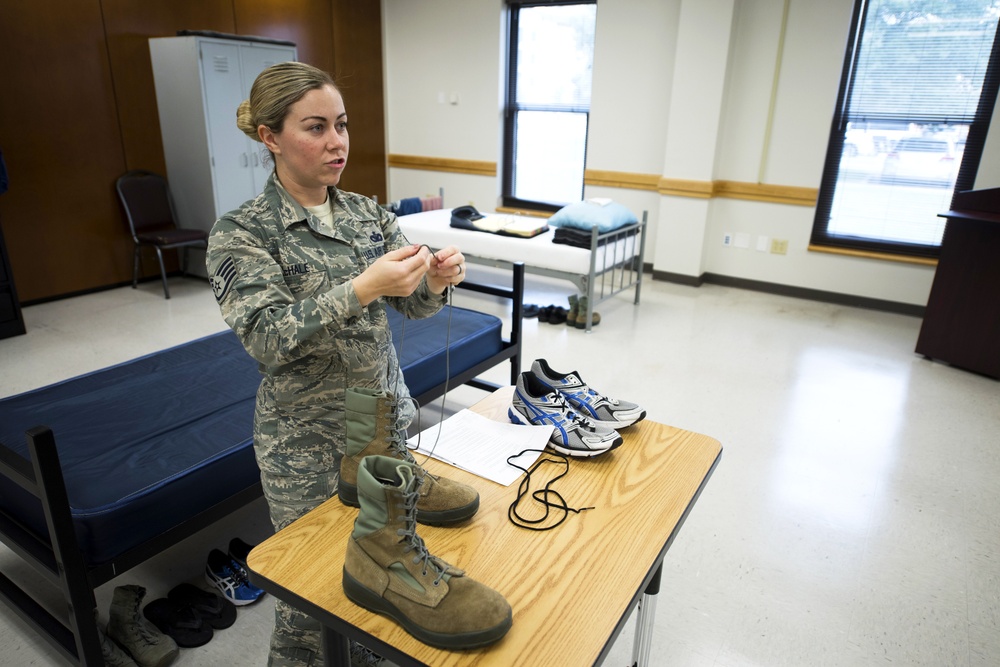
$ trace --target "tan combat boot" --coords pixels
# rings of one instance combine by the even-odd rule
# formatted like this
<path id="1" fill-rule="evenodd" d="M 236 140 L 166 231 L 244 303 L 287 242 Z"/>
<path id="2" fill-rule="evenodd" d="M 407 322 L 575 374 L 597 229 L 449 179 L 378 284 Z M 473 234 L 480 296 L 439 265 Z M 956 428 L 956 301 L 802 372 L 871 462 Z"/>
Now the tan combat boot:
<path id="1" fill-rule="evenodd" d="M 114 588 L 107 629 L 107 635 L 123 647 L 140 667 L 163 667 L 171 663 L 179 654 L 178 647 L 172 638 L 162 633 L 140 613 L 141 604 L 146 592 L 145 588 L 137 585 L 125 585 Z"/>
<path id="2" fill-rule="evenodd" d="M 429 645 L 450 650 L 485 646 L 501 639 L 512 625 L 512 609 L 503 596 L 496 591 L 466 576 L 463 571 L 430 554 L 421 537 L 416 534 L 416 518 L 421 486 L 427 474 L 417 465 L 383 456 L 368 456 L 362 461 L 358 474 L 360 510 L 347 546 L 343 576 L 343 587 L 348 599 L 369 610 L 390 617 L 417 639 Z"/>
<path id="3" fill-rule="evenodd" d="M 346 450 L 341 460 L 338 496 L 345 505 L 358 507 L 358 470 L 363 457 L 371 455 L 381 455 L 416 464 L 396 426 L 396 402 L 391 394 L 365 388 L 349 388 L 346 393 L 345 405 L 347 428 Z M 417 506 L 417 521 L 427 525 L 446 525 L 467 520 L 477 512 L 479 505 L 479 494 L 472 487 L 441 477 L 433 476 L 428 473 Z"/>
<path id="4" fill-rule="evenodd" d="M 588 296 L 581 295 L 578 300 L 578 312 L 574 327 L 580 329 L 585 329 L 587 325 Z M 600 324 L 601 320 L 600 314 L 596 312 L 592 312 L 592 326 L 596 326 Z"/>

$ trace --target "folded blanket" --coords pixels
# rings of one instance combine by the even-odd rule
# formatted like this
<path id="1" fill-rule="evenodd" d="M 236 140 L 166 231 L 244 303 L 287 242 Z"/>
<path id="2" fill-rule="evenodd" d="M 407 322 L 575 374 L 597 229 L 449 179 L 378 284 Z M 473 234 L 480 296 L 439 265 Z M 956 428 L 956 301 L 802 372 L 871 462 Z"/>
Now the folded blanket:
<path id="1" fill-rule="evenodd" d="M 420 198 L 415 197 L 411 197 L 392 202 L 386 206 L 386 210 L 394 213 L 398 216 L 413 214 L 422 212 L 423 206 Z"/>
<path id="2" fill-rule="evenodd" d="M 561 227 L 556 229 L 553 235 L 553 243 L 565 244 L 586 249 L 590 249 L 591 239 L 591 231 L 587 231 L 566 227 Z M 607 238 L 598 240 L 598 246 L 604 245 L 608 242 Z M 631 230 L 624 235 L 627 236 L 633 236 L 636 232 Z"/>
<path id="3" fill-rule="evenodd" d="M 560 227 L 555 230 L 553 237 L 553 243 L 563 244 L 586 249 L 590 249 L 591 237 L 591 232 L 564 227 Z"/>

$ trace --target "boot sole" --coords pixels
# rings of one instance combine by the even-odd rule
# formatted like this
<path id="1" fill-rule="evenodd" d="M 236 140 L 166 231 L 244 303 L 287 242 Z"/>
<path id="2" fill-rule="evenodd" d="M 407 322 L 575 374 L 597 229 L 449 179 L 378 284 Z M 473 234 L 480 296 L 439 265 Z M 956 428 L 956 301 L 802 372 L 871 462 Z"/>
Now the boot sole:
<path id="1" fill-rule="evenodd" d="M 462 522 L 467 520 L 476 514 L 479 508 L 479 500 L 477 496 L 475 502 L 463 507 L 433 512 L 417 508 L 417 522 L 424 525 L 435 526 L 445 526 Z M 359 507 L 357 486 L 340 480 L 338 484 L 338 496 L 343 504 L 353 507 Z"/>
<path id="2" fill-rule="evenodd" d="M 501 623 L 493 627 L 474 632 L 455 634 L 445 634 L 424 629 L 409 619 L 397 608 L 385 599 L 353 578 L 345 569 L 343 573 L 343 588 L 346 595 L 352 602 L 370 611 L 390 618 L 405 629 L 410 634 L 422 642 L 434 647 L 448 650 L 477 648 L 493 644 L 504 636 L 513 624 L 511 614 Z"/>
<path id="3" fill-rule="evenodd" d="M 357 486 L 346 482 L 341 479 L 338 483 L 338 496 L 343 504 L 353 507 L 359 507 L 358 494 Z"/>

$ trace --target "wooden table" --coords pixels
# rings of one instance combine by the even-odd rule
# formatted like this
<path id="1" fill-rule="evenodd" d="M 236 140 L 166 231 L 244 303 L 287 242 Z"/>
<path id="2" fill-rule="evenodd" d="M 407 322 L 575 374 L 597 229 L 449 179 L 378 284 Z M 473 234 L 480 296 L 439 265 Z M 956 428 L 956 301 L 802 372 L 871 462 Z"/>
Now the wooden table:
<path id="1" fill-rule="evenodd" d="M 327 664 L 344 664 L 348 637 L 359 642 L 400 665 L 466 665 L 508 667 L 512 665 L 578 666 L 600 664 L 644 593 L 657 591 L 662 559 L 717 464 L 723 450 L 719 442 L 709 437 L 646 420 L 622 431 L 625 444 L 608 454 L 591 459 L 571 459 L 568 474 L 554 485 L 571 507 L 595 507 L 579 514 L 570 513 L 563 524 L 550 531 L 536 532 L 514 526 L 508 519 L 508 508 L 517 496 L 517 484 L 505 487 L 434 460 L 417 459 L 427 470 L 474 486 L 481 495 L 481 508 L 472 520 L 455 528 L 419 526 L 418 532 L 431 552 L 504 595 L 513 608 L 513 627 L 501 641 L 483 649 L 456 652 L 436 649 L 417 641 L 391 620 L 369 612 L 348 600 L 342 590 L 342 573 L 346 544 L 359 510 L 344 506 L 336 496 L 257 546 L 247 558 L 252 582 L 319 620 L 323 624 Z M 485 416 L 504 421 L 513 388 L 504 387 L 471 409 Z M 638 626 L 648 643 L 650 617 Z M 542 468 L 537 477 L 543 482 L 554 474 Z M 541 508 L 525 502 L 523 515 Z"/>

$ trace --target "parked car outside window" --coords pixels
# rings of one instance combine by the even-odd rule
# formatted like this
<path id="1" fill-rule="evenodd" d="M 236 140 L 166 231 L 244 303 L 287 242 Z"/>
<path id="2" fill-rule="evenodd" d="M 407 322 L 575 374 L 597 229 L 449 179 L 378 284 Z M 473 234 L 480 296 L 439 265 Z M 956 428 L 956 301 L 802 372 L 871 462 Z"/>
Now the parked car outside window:
<path id="1" fill-rule="evenodd" d="M 882 174 L 882 181 L 907 183 L 930 184 L 945 186 L 954 186 L 962 155 L 952 140 L 939 138 L 917 137 L 908 137 L 900 140 L 893 150 L 886 155 L 883 165 Z"/>

